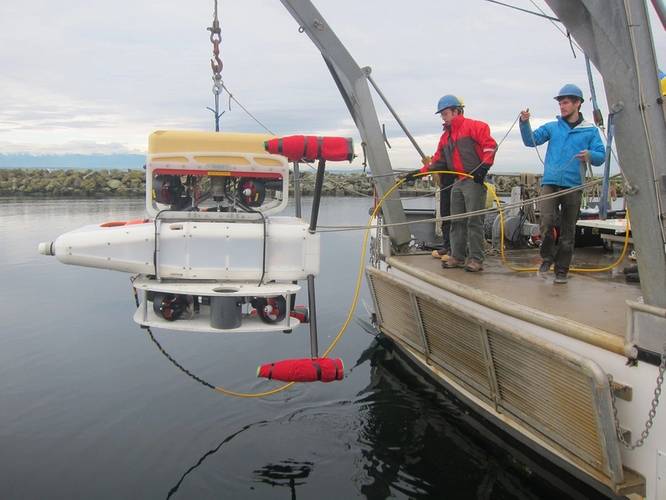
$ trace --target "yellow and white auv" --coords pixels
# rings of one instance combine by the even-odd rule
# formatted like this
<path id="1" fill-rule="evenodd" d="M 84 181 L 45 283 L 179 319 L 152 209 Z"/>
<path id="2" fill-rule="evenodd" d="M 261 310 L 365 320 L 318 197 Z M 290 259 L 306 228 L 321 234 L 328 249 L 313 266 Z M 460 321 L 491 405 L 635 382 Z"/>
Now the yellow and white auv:
<path id="1" fill-rule="evenodd" d="M 54 256 L 65 264 L 114 270 L 135 274 L 133 281 L 140 302 L 135 319 L 139 324 L 178 330 L 215 332 L 234 331 L 290 330 L 300 322 L 291 315 L 292 296 L 301 288 L 296 282 L 318 274 L 320 262 L 320 236 L 308 230 L 308 224 L 300 218 L 274 215 L 286 208 L 288 198 L 289 165 L 285 157 L 264 152 L 264 142 L 272 137 L 267 135 L 184 131 L 157 131 L 150 136 L 146 167 L 146 218 L 128 221 L 106 221 L 61 234 L 55 241 L 40 243 L 39 253 Z"/>

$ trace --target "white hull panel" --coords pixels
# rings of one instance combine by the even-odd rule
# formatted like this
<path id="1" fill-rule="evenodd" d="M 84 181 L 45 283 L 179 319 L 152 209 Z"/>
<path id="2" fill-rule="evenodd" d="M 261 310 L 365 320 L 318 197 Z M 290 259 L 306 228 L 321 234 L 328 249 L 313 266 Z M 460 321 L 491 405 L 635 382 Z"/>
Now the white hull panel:
<path id="1" fill-rule="evenodd" d="M 263 223 L 245 223 L 194 221 L 175 222 L 161 221 L 158 225 L 158 242 L 155 246 L 155 225 L 152 221 L 147 223 L 113 227 L 88 226 L 60 235 L 53 244 L 53 251 L 58 260 L 66 264 L 107 269 L 149 275 L 156 274 L 155 263 L 156 259 L 158 275 L 162 278 L 260 281 L 262 276 L 263 262 Z M 291 217 L 273 217 L 266 220 L 266 260 L 264 281 L 305 279 L 309 274 L 316 275 L 319 271 L 319 235 L 309 233 L 307 224 L 299 219 Z"/>

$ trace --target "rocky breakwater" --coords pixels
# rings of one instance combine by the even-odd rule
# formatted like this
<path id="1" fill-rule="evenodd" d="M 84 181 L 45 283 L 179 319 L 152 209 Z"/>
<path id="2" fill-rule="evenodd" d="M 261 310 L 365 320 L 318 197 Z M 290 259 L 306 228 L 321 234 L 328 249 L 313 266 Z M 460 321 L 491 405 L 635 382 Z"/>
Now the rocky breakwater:
<path id="1" fill-rule="evenodd" d="M 145 170 L 78 170 L 74 169 L 62 170 L 34 169 L 0 169 L 0 195 L 7 196 L 91 197 L 141 197 L 145 195 Z M 326 196 L 356 196 L 373 195 L 371 178 L 362 173 L 340 173 L 326 172 L 322 193 Z M 301 176 L 301 189 L 304 196 L 312 195 L 314 191 L 315 175 L 311 172 L 303 172 Z"/>
<path id="2" fill-rule="evenodd" d="M 59 170 L 37 169 L 0 169 L 0 196 L 94 197 L 143 197 L 145 193 L 145 170 L 81 170 L 77 169 Z M 323 196 L 369 196 L 373 195 L 372 178 L 362 172 L 326 172 L 323 188 Z M 522 185 L 526 187 L 530 197 L 538 195 L 540 176 L 531 174 L 512 175 L 496 174 L 491 177 L 497 188 L 497 194 L 505 196 L 510 194 L 512 187 Z M 410 184 L 402 184 L 401 191 L 404 196 L 427 194 L 434 190 L 434 182 L 428 177 L 423 177 Z M 314 191 L 315 175 L 310 171 L 304 171 L 301 176 L 301 191 L 304 196 L 312 195 Z M 623 196 L 623 186 L 617 178 L 611 184 L 611 193 L 616 196 Z"/>
<path id="3" fill-rule="evenodd" d="M 27 169 L 0 169 L 0 195 L 9 196 L 38 196 L 71 197 L 140 197 L 145 195 L 145 172 L 140 170 L 67 170 Z"/>

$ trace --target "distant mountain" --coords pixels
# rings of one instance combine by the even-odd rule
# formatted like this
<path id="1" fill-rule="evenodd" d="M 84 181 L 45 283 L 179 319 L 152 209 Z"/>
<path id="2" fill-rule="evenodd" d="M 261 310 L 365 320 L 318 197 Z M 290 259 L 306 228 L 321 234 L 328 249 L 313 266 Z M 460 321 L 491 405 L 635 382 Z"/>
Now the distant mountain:
<path id="1" fill-rule="evenodd" d="M 145 162 L 145 156 L 138 154 L 53 154 L 37 155 L 24 153 L 26 154 L 0 154 L 0 168 L 27 168 L 74 169 L 141 169 Z"/>

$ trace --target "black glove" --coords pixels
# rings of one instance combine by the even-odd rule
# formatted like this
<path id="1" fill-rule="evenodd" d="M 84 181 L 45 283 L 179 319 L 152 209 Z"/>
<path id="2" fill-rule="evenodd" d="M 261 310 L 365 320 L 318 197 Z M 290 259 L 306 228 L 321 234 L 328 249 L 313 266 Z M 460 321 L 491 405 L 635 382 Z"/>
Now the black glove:
<path id="1" fill-rule="evenodd" d="M 417 179 L 417 174 L 421 173 L 419 169 L 418 169 L 411 171 L 404 175 L 404 181 L 408 183 L 413 182 Z"/>
<path id="2" fill-rule="evenodd" d="M 486 176 L 490 167 L 488 165 L 482 164 L 480 166 L 476 168 L 472 174 L 473 175 L 473 179 L 475 183 L 483 185 Z"/>

